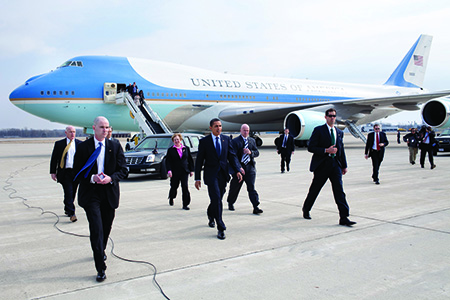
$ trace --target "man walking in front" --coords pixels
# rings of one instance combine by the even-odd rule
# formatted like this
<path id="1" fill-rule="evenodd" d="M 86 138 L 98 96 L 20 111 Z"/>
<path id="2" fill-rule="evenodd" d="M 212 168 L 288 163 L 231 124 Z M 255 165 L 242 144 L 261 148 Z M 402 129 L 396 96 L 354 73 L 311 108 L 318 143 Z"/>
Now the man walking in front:
<path id="1" fill-rule="evenodd" d="M 383 131 L 382 133 L 381 130 L 380 124 L 376 123 L 373 127 L 374 131 L 368 134 L 367 140 L 365 148 L 365 159 L 368 159 L 368 157 L 371 157 L 373 170 L 372 175 L 373 180 L 376 185 L 380 184 L 379 179 L 379 169 L 384 157 L 385 148 L 389 143 L 386 135 Z"/>
<path id="2" fill-rule="evenodd" d="M 231 182 L 227 200 L 228 204 L 229 210 L 234 211 L 234 204 L 236 201 L 244 181 L 245 181 L 247 188 L 249 199 L 253 206 L 253 214 L 260 214 L 264 212 L 258 207 L 260 203 L 259 200 L 259 195 L 255 189 L 256 171 L 255 165 L 256 163 L 254 159 L 259 156 L 259 152 L 256 146 L 255 140 L 249 136 L 250 130 L 249 126 L 246 124 L 242 124 L 240 131 L 241 135 L 232 140 L 233 147 L 237 153 L 238 160 L 241 166 L 241 172 L 243 175 L 243 181 L 239 181 L 236 175 L 233 175 Z"/>
<path id="3" fill-rule="evenodd" d="M 222 240 L 225 239 L 225 233 L 226 227 L 222 219 L 223 204 L 222 199 L 225 192 L 226 185 L 229 180 L 229 164 L 236 175 L 239 181 L 242 181 L 242 175 L 240 172 L 240 164 L 238 160 L 234 149 L 231 143 L 230 137 L 221 134 L 222 130 L 222 125 L 219 119 L 215 118 L 210 121 L 210 126 L 211 134 L 200 140 L 195 166 L 195 186 L 198 191 L 201 187 L 201 171 L 204 166 L 204 182 L 208 188 L 208 194 L 210 198 L 210 203 L 207 210 L 208 224 L 213 229 L 216 221 L 218 231 L 217 238 Z"/>
<path id="4" fill-rule="evenodd" d="M 67 126 L 65 130 L 66 138 L 55 142 L 50 163 L 50 173 L 53 180 L 58 182 L 62 185 L 64 193 L 64 212 L 69 217 L 71 222 L 76 222 L 77 218 L 75 212 L 74 200 L 77 188 L 77 185 L 74 181 L 74 175 L 73 168 L 74 158 L 77 147 L 81 142 L 81 141 L 75 138 L 76 134 L 76 129 L 72 126 Z"/>
<path id="5" fill-rule="evenodd" d="M 329 179 L 331 183 L 333 193 L 340 215 L 339 225 L 347 226 L 351 226 L 357 223 L 348 219 L 349 213 L 349 207 L 346 200 L 346 196 L 343 189 L 342 176 L 347 173 L 347 165 L 343 141 L 343 132 L 335 126 L 336 116 L 336 110 L 330 107 L 325 114 L 326 124 L 315 127 L 310 139 L 308 147 L 308 151 L 313 153 L 310 166 L 310 170 L 314 175 L 308 194 L 304 202 L 302 210 L 304 219 L 311 219 L 310 212 L 319 193 L 325 183 Z"/>
<path id="6" fill-rule="evenodd" d="M 97 274 L 96 281 L 101 282 L 106 279 L 106 266 L 105 262 L 106 258 L 105 250 L 115 215 L 115 210 L 119 205 L 119 198 L 120 192 L 119 181 L 125 178 L 127 174 L 127 168 L 123 151 L 121 145 L 106 138 L 109 131 L 109 123 L 106 117 L 99 117 L 95 118 L 93 128 L 94 132 L 94 136 L 80 144 L 76 152 L 74 164 L 75 180 L 80 182 L 78 197 L 78 203 L 85 211 L 89 225 L 91 248 L 92 248 Z"/>

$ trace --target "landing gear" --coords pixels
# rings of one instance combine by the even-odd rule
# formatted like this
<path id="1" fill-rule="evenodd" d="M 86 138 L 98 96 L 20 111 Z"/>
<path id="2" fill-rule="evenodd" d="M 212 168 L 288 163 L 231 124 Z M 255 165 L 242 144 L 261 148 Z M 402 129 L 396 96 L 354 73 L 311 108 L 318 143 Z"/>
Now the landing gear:
<path id="1" fill-rule="evenodd" d="M 250 135 L 250 137 L 254 138 L 256 143 L 257 148 L 258 147 L 262 146 L 263 142 L 261 138 L 254 133 L 256 132 L 251 132 Z"/>
<path id="2" fill-rule="evenodd" d="M 263 142 L 261 138 L 257 136 L 254 137 L 256 144 L 257 148 L 258 147 L 262 146 Z"/>

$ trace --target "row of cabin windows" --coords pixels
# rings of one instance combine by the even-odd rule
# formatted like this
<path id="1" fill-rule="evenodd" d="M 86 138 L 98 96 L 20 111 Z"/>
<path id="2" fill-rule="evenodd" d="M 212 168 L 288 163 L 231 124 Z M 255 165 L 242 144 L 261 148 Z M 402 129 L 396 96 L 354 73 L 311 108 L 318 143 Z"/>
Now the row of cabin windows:
<path id="1" fill-rule="evenodd" d="M 255 99 L 255 96 L 241 95 L 220 95 L 220 98 L 235 99 Z M 208 93 L 206 96 L 207 97 L 209 97 Z"/>
<path id="2" fill-rule="evenodd" d="M 70 95 L 74 96 L 75 94 L 75 92 L 74 91 L 68 92 L 70 91 L 64 91 L 66 92 L 61 91 L 57 92 L 58 91 L 52 91 L 54 92 L 49 91 L 43 92 L 45 91 L 41 91 L 40 93 L 43 97 L 43 95 L 48 95 L 48 96 L 52 95 L 54 96 L 61 95 L 59 96 L 65 95 L 69 95 L 70 92 Z"/>
<path id="3" fill-rule="evenodd" d="M 186 96 L 186 94 L 179 93 L 172 94 L 174 93 L 158 93 L 152 92 L 152 97 L 169 97 L 185 98 Z M 150 97 L 150 92 L 147 92 L 147 97 Z"/>

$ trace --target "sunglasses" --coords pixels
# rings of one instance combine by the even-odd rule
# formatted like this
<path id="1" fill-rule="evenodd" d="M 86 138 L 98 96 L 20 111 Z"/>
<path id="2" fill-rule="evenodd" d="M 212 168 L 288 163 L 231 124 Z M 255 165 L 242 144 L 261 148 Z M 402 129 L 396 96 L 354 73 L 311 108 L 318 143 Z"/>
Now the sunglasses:
<path id="1" fill-rule="evenodd" d="M 327 115 L 327 117 L 332 118 L 336 118 L 336 115 Z"/>

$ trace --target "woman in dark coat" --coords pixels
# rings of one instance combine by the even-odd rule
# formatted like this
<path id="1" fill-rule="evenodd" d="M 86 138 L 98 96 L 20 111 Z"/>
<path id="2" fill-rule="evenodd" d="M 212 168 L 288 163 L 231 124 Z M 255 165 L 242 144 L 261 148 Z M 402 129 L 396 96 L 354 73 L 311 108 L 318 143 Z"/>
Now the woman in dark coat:
<path id="1" fill-rule="evenodd" d="M 166 165 L 170 179 L 169 203 L 171 206 L 174 204 L 173 199 L 176 198 L 178 187 L 181 181 L 183 209 L 189 210 L 190 198 L 190 193 L 188 189 L 188 180 L 189 176 L 193 176 L 194 166 L 193 158 L 192 158 L 189 147 L 185 146 L 181 143 L 182 137 L 180 133 L 175 133 L 172 137 L 172 141 L 174 142 L 174 146 L 168 149 L 166 157 Z"/>

